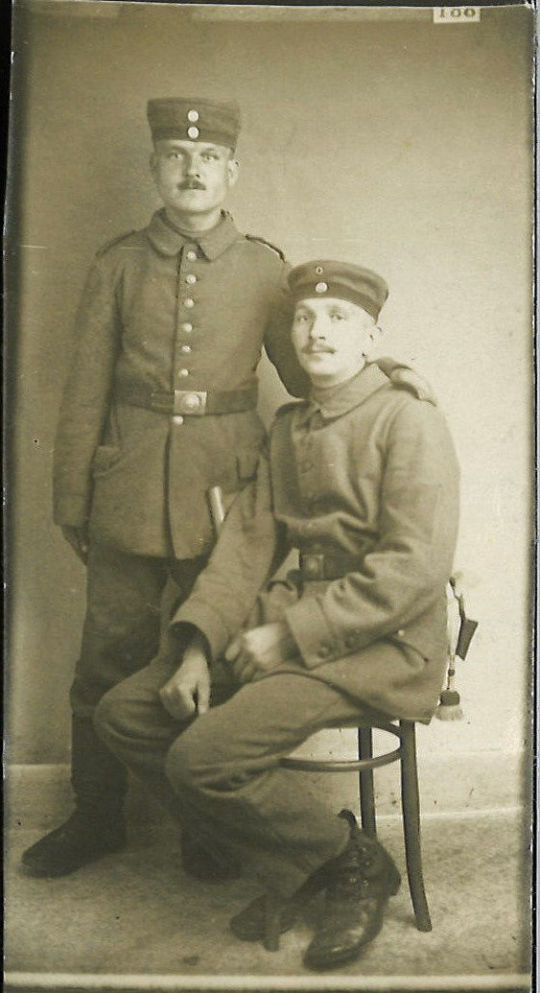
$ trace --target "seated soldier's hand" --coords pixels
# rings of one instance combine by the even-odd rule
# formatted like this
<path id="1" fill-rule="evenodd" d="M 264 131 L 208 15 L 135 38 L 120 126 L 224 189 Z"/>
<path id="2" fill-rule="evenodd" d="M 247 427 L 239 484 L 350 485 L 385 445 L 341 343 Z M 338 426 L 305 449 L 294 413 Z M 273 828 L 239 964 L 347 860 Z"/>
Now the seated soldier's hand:
<path id="1" fill-rule="evenodd" d="M 225 658 L 233 663 L 233 668 L 236 678 L 243 683 L 251 682 L 259 676 L 274 669 L 284 662 L 298 655 L 298 647 L 285 621 L 278 621 L 254 628 L 237 636 L 230 644 L 225 653 Z"/>
<path id="2" fill-rule="evenodd" d="M 80 560 L 85 564 L 87 564 L 89 545 L 88 529 L 86 525 L 80 526 L 62 526 L 61 529 L 64 537 L 71 546 Z"/>
<path id="3" fill-rule="evenodd" d="M 196 635 L 184 653 L 184 659 L 178 670 L 164 685 L 158 692 L 164 707 L 171 716 L 180 720 L 186 720 L 196 715 L 205 713 L 209 707 L 210 693 L 210 674 L 206 654 L 206 644 L 202 636 Z"/>

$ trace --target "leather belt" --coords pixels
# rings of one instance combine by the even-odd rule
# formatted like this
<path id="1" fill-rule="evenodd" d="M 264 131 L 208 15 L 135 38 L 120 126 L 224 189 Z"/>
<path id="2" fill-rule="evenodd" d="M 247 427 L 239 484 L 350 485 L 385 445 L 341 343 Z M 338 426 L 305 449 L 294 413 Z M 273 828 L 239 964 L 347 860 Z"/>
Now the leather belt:
<path id="1" fill-rule="evenodd" d="M 344 553 L 335 555 L 321 553 L 299 552 L 299 567 L 301 576 L 304 581 L 317 581 L 338 579 L 350 572 L 358 570 L 359 564 L 359 557 Z"/>
<path id="2" fill-rule="evenodd" d="M 222 414 L 246 411 L 256 408 L 258 392 L 257 385 L 225 391 L 176 390 L 170 393 L 150 390 L 144 387 L 120 384 L 116 387 L 114 395 L 118 402 L 140 407 L 168 415 L 201 416 L 208 414 Z"/>

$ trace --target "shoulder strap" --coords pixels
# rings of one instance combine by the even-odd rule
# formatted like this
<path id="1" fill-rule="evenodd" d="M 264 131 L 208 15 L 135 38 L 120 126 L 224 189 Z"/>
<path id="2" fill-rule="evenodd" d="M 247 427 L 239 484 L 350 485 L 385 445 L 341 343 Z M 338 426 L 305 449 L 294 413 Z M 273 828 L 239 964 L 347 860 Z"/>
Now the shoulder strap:
<path id="1" fill-rule="evenodd" d="M 132 235 L 136 233 L 136 229 L 132 229 L 132 230 L 114 238 L 110 240 L 100 247 L 96 253 L 96 257 L 100 257 L 104 254 L 111 248 L 118 244 Z"/>
<path id="2" fill-rule="evenodd" d="M 247 240 L 259 243 L 265 246 L 276 253 L 280 257 L 282 261 L 286 262 L 286 257 L 282 250 L 270 242 L 265 239 L 261 237 L 249 234 L 246 234 L 245 236 Z"/>

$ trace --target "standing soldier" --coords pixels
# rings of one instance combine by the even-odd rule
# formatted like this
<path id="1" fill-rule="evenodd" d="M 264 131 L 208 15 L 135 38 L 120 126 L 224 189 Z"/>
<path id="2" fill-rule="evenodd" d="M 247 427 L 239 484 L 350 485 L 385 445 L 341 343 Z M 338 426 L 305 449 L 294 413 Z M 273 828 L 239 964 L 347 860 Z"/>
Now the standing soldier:
<path id="1" fill-rule="evenodd" d="M 125 845 L 123 805 L 127 777 L 123 767 L 96 738 L 92 721 L 93 709 L 107 690 L 147 664 L 157 651 L 160 626 L 160 600 L 168 576 L 173 576 L 183 601 L 205 563 L 212 545 L 212 527 L 204 495 L 210 486 L 220 485 L 228 503 L 254 474 L 264 430 L 257 412 L 257 368 L 263 344 L 290 394 L 303 395 L 306 382 L 289 341 L 290 310 L 285 293 L 288 267 L 281 252 L 258 238 L 241 234 L 222 205 L 239 172 L 235 152 L 240 123 L 238 105 L 197 98 L 151 99 L 147 112 L 153 141 L 151 171 L 164 206 L 154 214 L 147 228 L 120 237 L 99 250 L 88 279 L 77 318 L 78 344 L 62 404 L 54 460 L 55 521 L 87 567 L 87 609 L 81 651 L 72 688 L 72 781 L 77 807 L 68 821 L 25 851 L 22 863 L 36 876 L 60 876 Z M 197 850 L 191 850 L 191 871 L 212 870 L 212 864 L 197 862 Z"/>

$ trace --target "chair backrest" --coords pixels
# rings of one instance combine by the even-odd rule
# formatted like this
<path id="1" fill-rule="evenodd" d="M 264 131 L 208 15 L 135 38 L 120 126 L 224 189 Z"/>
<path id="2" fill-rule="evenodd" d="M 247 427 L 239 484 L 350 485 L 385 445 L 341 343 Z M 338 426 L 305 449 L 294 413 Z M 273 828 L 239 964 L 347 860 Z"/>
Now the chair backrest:
<path id="1" fill-rule="evenodd" d="M 461 617 L 458 600 L 453 582 L 449 581 L 446 586 L 447 600 L 447 657 L 449 661 L 454 659 L 458 643 L 461 624 Z"/>
<path id="2" fill-rule="evenodd" d="M 457 656 L 464 660 L 473 637 L 479 623 L 466 616 L 462 576 L 458 573 L 451 577 L 447 586 L 447 635 L 448 657 L 451 661 Z"/>
<path id="3" fill-rule="evenodd" d="M 459 574 L 451 577 L 447 586 L 447 668 L 445 685 L 441 693 L 439 703 L 434 715 L 441 720 L 460 720 L 464 717 L 460 702 L 460 696 L 455 686 L 456 668 L 456 658 L 465 659 L 470 643 L 478 625 L 477 622 L 466 617 L 461 578 Z"/>

